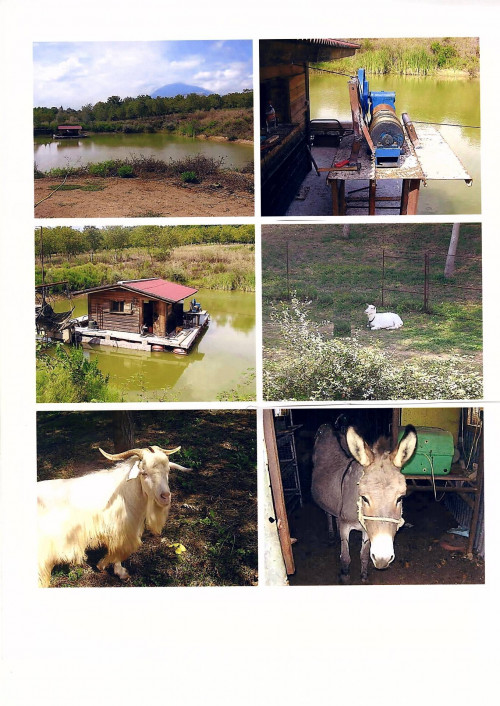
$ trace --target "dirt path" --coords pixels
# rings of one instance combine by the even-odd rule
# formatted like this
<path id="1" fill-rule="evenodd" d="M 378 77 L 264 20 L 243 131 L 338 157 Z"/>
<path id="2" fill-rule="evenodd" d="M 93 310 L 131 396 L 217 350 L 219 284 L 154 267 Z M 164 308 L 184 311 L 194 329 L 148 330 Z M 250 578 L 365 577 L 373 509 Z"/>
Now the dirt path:
<path id="1" fill-rule="evenodd" d="M 148 179 L 140 178 L 128 179 L 112 178 L 69 177 L 65 185 L 79 185 L 88 189 L 60 190 L 54 193 L 52 189 L 60 184 L 62 180 L 45 178 L 35 180 L 35 204 L 52 193 L 54 194 L 34 208 L 36 218 L 119 217 L 153 217 L 166 216 L 189 217 L 254 216 L 254 199 L 252 194 L 242 191 L 231 191 L 225 188 L 206 185 L 175 185 L 163 178 Z"/>

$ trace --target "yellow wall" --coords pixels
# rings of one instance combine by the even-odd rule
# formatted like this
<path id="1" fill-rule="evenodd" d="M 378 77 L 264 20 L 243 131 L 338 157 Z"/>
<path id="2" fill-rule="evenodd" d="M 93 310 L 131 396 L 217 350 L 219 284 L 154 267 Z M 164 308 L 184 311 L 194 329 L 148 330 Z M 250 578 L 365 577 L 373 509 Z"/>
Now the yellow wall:
<path id="1" fill-rule="evenodd" d="M 405 427 L 408 423 L 416 426 L 437 427 L 453 433 L 454 443 L 457 444 L 459 432 L 461 408 L 403 408 L 401 412 L 401 425 Z"/>

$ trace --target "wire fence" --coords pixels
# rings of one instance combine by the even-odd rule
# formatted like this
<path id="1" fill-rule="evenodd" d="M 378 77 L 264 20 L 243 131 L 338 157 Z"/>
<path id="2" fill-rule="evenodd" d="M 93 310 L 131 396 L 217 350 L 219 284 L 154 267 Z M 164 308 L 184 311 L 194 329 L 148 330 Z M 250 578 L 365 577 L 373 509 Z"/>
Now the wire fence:
<path id="1" fill-rule="evenodd" d="M 482 301 L 481 256 L 449 255 L 446 251 L 432 250 L 416 255 L 388 252 L 384 249 L 370 251 L 363 250 L 363 258 L 357 259 L 342 258 L 342 268 L 352 265 L 353 276 L 359 270 L 359 266 L 369 261 L 372 270 L 362 286 L 347 286 L 341 281 L 336 281 L 335 274 L 339 264 L 332 263 L 332 279 L 330 284 L 321 286 L 322 295 L 348 295 L 362 299 L 372 294 L 377 306 L 384 307 L 401 303 L 401 295 L 410 295 L 404 297 L 405 308 L 447 318 L 445 314 L 436 311 L 435 306 L 443 304 L 471 303 L 480 306 Z M 286 242 L 286 268 L 287 296 L 292 297 L 290 293 L 304 284 L 303 251 L 295 254 L 300 263 L 294 263 L 294 253 Z M 443 256 L 454 262 L 451 269 L 455 274 L 455 279 L 449 280 L 444 278 Z M 469 316 L 465 313 L 461 313 L 460 318 L 465 321 L 477 321 L 477 311 Z M 473 284 L 460 284 L 458 277 L 468 277 L 473 280 Z M 479 265 L 479 273 L 470 274 L 470 265 Z M 373 272 L 373 268 L 378 259 L 379 265 L 378 272 Z"/>

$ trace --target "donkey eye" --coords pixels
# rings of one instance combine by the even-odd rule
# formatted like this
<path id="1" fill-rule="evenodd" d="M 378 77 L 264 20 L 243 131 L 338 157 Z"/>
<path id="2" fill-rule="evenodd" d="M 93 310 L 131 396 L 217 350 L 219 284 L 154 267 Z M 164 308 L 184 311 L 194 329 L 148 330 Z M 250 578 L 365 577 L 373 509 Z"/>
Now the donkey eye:
<path id="1" fill-rule="evenodd" d="M 369 501 L 366 496 L 362 495 L 361 497 L 363 501 L 369 505 L 370 504 Z"/>

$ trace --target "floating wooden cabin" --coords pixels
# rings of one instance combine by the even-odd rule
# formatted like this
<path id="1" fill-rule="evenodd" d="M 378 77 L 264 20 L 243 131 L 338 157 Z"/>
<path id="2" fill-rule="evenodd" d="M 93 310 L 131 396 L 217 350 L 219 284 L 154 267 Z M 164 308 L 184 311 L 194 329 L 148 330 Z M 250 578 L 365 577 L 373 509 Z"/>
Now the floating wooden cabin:
<path id="1" fill-rule="evenodd" d="M 75 320 L 74 331 L 74 339 L 77 343 L 154 351 L 172 351 L 182 354 L 188 352 L 209 324 L 209 314 L 193 299 L 189 310 L 184 310 L 184 300 L 194 296 L 198 289 L 156 278 L 150 279 L 120 281 L 113 285 L 107 285 L 84 290 L 77 294 L 88 294 L 88 317 L 86 321 L 81 319 Z"/>
<path id="2" fill-rule="evenodd" d="M 61 125 L 57 127 L 57 133 L 53 134 L 53 139 L 78 138 L 88 137 L 86 136 L 88 135 L 82 132 L 83 128 L 79 125 Z"/>
<path id="3" fill-rule="evenodd" d="M 355 54 L 360 45 L 350 42 L 333 39 L 260 40 L 260 96 L 262 207 L 262 214 L 268 216 L 284 214 L 303 180 L 311 169 L 311 159 L 309 151 L 310 131 L 309 68 L 311 64 L 338 59 Z"/>

